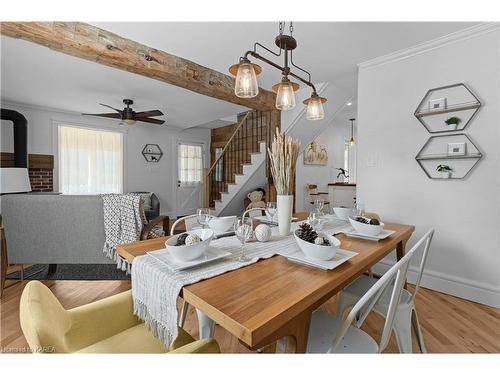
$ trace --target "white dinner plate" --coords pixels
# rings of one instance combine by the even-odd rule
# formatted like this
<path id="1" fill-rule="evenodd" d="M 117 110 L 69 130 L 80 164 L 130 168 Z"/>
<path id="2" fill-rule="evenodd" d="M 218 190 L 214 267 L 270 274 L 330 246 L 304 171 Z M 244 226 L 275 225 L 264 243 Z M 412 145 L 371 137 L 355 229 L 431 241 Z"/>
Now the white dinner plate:
<path id="1" fill-rule="evenodd" d="M 182 261 L 175 259 L 167 249 L 163 249 L 147 252 L 147 254 L 166 265 L 174 271 L 179 271 L 198 266 L 233 255 L 232 253 L 225 251 L 215 247 L 209 247 L 200 257 L 191 261 Z"/>
<path id="2" fill-rule="evenodd" d="M 383 229 L 378 235 L 374 236 L 358 233 L 355 229 L 351 227 L 351 228 L 344 230 L 343 232 L 346 236 L 351 237 L 364 239 L 376 241 L 385 239 L 386 238 L 395 233 L 395 231 Z"/>
<path id="3" fill-rule="evenodd" d="M 306 256 L 300 249 L 296 249 L 296 250 L 280 252 L 278 254 L 287 258 L 288 260 L 308 266 L 325 270 L 331 270 L 339 266 L 345 262 L 358 254 L 357 252 L 342 249 L 338 249 L 336 254 L 331 260 L 325 261 L 313 259 Z"/>

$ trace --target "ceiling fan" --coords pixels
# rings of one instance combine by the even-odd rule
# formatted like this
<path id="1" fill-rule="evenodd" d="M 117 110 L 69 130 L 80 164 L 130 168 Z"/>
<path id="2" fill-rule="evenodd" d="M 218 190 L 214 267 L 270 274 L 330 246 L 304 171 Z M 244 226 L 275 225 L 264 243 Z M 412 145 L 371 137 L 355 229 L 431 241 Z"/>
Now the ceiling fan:
<path id="1" fill-rule="evenodd" d="M 133 105 L 133 100 L 129 99 L 123 99 L 123 103 L 127 106 L 122 110 L 120 110 L 105 104 L 99 103 L 101 105 L 112 109 L 118 113 L 113 113 L 91 114 L 84 113 L 83 115 L 104 117 L 107 118 L 114 118 L 119 119 L 125 124 L 131 125 L 138 121 L 161 125 L 166 121 L 162 120 L 156 119 L 150 117 L 160 116 L 165 115 L 159 110 L 153 110 L 140 112 L 136 112 L 129 106 Z"/>

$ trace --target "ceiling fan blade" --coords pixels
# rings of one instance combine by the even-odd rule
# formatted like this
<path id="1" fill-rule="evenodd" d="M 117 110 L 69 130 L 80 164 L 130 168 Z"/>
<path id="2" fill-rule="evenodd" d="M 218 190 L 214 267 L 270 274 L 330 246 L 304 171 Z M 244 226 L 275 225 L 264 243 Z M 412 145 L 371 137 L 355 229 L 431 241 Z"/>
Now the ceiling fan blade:
<path id="1" fill-rule="evenodd" d="M 84 113 L 81 115 L 94 116 L 104 117 L 111 118 L 116 118 L 121 119 L 122 117 L 123 116 L 119 113 L 111 113 L 93 114 Z"/>
<path id="2" fill-rule="evenodd" d="M 165 115 L 159 110 L 152 110 L 150 111 L 136 112 L 135 115 L 136 118 L 141 117 L 149 117 L 160 116 Z"/>
<path id="3" fill-rule="evenodd" d="M 101 105 L 107 107 L 116 111 L 119 113 L 122 113 L 123 111 L 110 106 L 105 104 L 99 103 Z"/>
<path id="4" fill-rule="evenodd" d="M 136 118 L 136 121 L 138 121 L 150 123 L 161 125 L 162 124 L 166 122 L 164 120 L 160 120 L 151 118 Z"/>

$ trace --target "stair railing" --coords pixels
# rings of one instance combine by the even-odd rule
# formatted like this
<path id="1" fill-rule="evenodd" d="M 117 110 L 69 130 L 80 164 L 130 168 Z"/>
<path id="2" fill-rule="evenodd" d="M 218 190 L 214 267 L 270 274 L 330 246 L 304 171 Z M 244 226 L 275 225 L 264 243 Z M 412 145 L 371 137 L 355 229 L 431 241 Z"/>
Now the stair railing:
<path id="1" fill-rule="evenodd" d="M 220 200 L 222 192 L 227 192 L 228 184 L 235 183 L 235 176 L 243 173 L 243 165 L 251 162 L 251 153 L 260 152 L 260 142 L 264 142 L 268 143 L 271 135 L 270 129 L 271 117 L 269 113 L 257 111 L 248 111 L 237 125 L 233 133 L 215 160 L 209 168 L 205 168 L 204 173 L 204 206 L 208 208 L 214 206 L 216 200 Z"/>

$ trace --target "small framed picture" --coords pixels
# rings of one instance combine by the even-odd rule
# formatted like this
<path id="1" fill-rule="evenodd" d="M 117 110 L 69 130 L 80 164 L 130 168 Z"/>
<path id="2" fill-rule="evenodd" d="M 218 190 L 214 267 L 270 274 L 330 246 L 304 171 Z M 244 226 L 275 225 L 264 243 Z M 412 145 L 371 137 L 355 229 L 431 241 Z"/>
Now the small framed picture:
<path id="1" fill-rule="evenodd" d="M 466 153 L 466 143 L 464 142 L 460 142 L 462 143 L 448 143 L 448 155 L 465 155 Z"/>
<path id="2" fill-rule="evenodd" d="M 429 111 L 438 110 L 446 109 L 447 105 L 447 99 L 445 98 L 439 98 L 437 99 L 429 100 L 428 104 L 429 106 Z"/>

